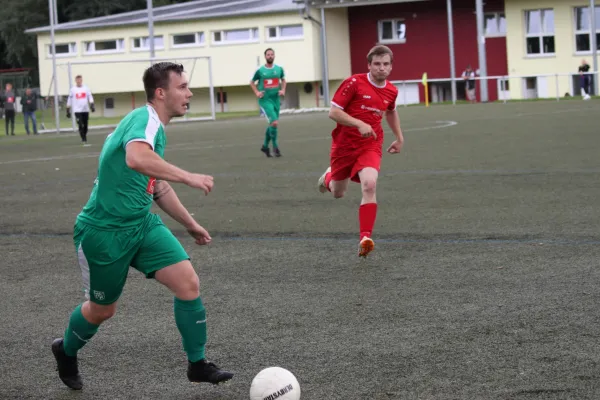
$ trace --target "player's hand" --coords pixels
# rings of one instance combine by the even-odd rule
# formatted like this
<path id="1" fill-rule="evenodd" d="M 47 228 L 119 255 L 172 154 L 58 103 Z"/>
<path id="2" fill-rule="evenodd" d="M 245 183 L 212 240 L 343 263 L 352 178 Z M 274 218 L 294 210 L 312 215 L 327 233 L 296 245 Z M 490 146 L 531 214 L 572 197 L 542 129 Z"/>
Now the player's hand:
<path id="1" fill-rule="evenodd" d="M 358 127 L 358 129 L 362 137 L 365 138 L 371 136 L 375 139 L 377 139 L 377 135 L 374 131 L 371 125 L 370 125 L 366 123 L 361 123 L 363 124 Z"/>
<path id="2" fill-rule="evenodd" d="M 203 227 L 197 224 L 196 225 L 196 226 L 191 229 L 187 230 L 190 235 L 195 239 L 195 243 L 199 245 L 205 245 L 209 244 L 212 240 L 211 236 L 210 235 Z"/>
<path id="3" fill-rule="evenodd" d="M 255 95 L 259 98 L 263 98 L 264 96 L 264 92 L 260 91 Z"/>
<path id="4" fill-rule="evenodd" d="M 67 118 L 71 118 L 71 114 L 70 109 L 67 109 L 66 116 Z"/>
<path id="5" fill-rule="evenodd" d="M 403 141 L 395 140 L 389 147 L 387 150 L 388 153 L 395 154 L 400 153 L 401 150 L 403 146 Z"/>
<path id="6" fill-rule="evenodd" d="M 283 96 L 281 97 L 285 96 L 285 91 L 283 90 L 281 90 L 278 92 L 279 96 Z"/>
<path id="7" fill-rule="evenodd" d="M 94 112 L 95 112 L 95 107 L 94 103 L 91 103 L 90 106 L 91 111 Z"/>
<path id="8" fill-rule="evenodd" d="M 191 187 L 203 190 L 207 196 L 212 189 L 214 184 L 214 180 L 212 176 L 200 174 L 190 174 L 190 175 L 186 184 Z"/>

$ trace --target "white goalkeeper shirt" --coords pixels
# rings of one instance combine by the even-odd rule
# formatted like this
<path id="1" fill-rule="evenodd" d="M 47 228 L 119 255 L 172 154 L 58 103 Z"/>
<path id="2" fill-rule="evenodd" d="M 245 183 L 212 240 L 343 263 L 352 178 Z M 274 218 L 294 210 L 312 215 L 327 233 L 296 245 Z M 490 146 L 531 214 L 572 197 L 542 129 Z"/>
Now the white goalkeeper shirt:
<path id="1" fill-rule="evenodd" d="M 67 107 L 70 107 L 74 113 L 83 112 L 90 112 L 89 103 L 94 103 L 94 99 L 90 90 L 86 85 L 82 85 L 81 87 L 73 86 L 70 91 L 67 104 Z"/>

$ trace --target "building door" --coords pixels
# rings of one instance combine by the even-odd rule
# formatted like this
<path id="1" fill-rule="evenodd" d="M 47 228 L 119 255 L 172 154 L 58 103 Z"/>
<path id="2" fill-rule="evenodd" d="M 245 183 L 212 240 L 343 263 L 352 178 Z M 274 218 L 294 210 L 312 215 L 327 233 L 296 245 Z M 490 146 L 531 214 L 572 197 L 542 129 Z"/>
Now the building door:
<path id="1" fill-rule="evenodd" d="M 448 101 L 452 101 L 452 97 L 451 80 L 446 82 L 436 82 L 430 84 L 431 103 L 440 103 Z"/>
<path id="2" fill-rule="evenodd" d="M 399 91 L 396 103 L 399 105 L 412 104 L 416 104 L 420 103 L 419 85 L 418 83 L 404 84 L 400 83 L 395 85 Z"/>
<path id="3" fill-rule="evenodd" d="M 104 109 L 103 116 L 106 117 L 113 117 L 116 115 L 115 110 L 115 101 L 113 97 L 106 97 L 104 100 Z"/>
<path id="4" fill-rule="evenodd" d="M 528 77 L 522 79 L 523 89 L 523 98 L 526 99 L 534 99 L 538 97 L 537 82 L 537 78 L 535 77 Z"/>
<path id="5" fill-rule="evenodd" d="M 551 96 L 549 96 L 548 87 L 548 78 L 546 77 L 537 77 L 537 94 L 538 98 L 547 98 Z"/>
<path id="6" fill-rule="evenodd" d="M 509 80 L 507 79 L 498 79 L 497 82 L 498 100 L 502 101 L 506 100 L 510 100 L 511 96 L 510 95 L 510 91 Z"/>
<path id="7" fill-rule="evenodd" d="M 286 93 L 281 106 L 282 109 L 295 109 L 299 108 L 299 93 L 297 85 L 293 84 L 288 84 L 286 87 Z"/>
<path id="8" fill-rule="evenodd" d="M 222 88 L 218 89 L 219 88 L 215 88 L 215 94 L 216 112 L 228 112 L 228 107 L 227 92 L 223 91 L 222 92 Z"/>

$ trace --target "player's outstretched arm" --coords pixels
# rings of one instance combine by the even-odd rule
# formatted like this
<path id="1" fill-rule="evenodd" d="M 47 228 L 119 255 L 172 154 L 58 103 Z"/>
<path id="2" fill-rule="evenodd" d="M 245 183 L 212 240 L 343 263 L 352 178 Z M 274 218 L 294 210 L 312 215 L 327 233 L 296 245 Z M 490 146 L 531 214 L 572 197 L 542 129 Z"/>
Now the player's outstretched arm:
<path id="1" fill-rule="evenodd" d="M 196 243 L 201 245 L 210 243 L 211 238 L 208 232 L 196 222 L 189 212 L 181 202 L 173 189 L 167 181 L 161 180 L 155 182 L 153 198 L 157 205 L 172 218 L 179 223 L 196 239 Z"/>
<path id="2" fill-rule="evenodd" d="M 148 143 L 139 141 L 127 143 L 126 150 L 126 163 L 128 167 L 147 176 L 153 177 L 159 180 L 165 180 L 171 182 L 176 182 L 185 184 L 191 187 L 201 189 L 207 194 L 211 191 L 214 183 L 212 176 L 191 173 L 173 165 L 165 161 L 157 154 L 153 151 Z"/>

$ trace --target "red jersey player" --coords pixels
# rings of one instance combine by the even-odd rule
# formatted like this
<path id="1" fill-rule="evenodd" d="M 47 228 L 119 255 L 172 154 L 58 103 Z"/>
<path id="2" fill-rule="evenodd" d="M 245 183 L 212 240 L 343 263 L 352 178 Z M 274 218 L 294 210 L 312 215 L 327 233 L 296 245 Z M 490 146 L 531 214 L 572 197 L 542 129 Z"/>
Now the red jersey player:
<path id="1" fill-rule="evenodd" d="M 363 74 L 355 74 L 344 81 L 334 95 L 329 117 L 338 123 L 332 133 L 332 143 L 330 155 L 330 166 L 319 180 L 319 190 L 323 193 L 330 190 L 335 198 L 341 198 L 346 191 L 350 180 L 361 183 L 362 199 L 359 211 L 360 237 L 359 256 L 366 257 L 374 248 L 374 243 L 371 237 L 377 213 L 376 186 L 382 155 L 382 147 L 384 136 L 381 122 L 384 115 L 395 136 L 395 140 L 386 151 L 392 154 L 400 153 L 404 140 L 396 108 L 397 88 L 386 80 L 392 70 L 393 54 L 388 47 L 380 45 L 371 49 L 367 56 L 369 73 Z"/>

